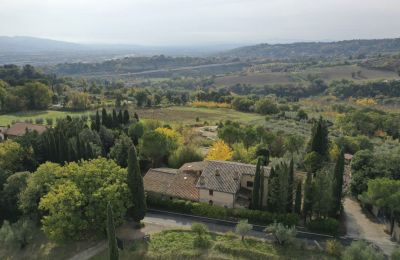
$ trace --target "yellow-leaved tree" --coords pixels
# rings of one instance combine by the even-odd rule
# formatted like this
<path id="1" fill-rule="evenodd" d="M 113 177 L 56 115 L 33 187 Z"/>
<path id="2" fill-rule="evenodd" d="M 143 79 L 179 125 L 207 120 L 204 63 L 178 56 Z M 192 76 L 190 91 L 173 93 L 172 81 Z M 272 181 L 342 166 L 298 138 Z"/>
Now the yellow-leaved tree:
<path id="1" fill-rule="evenodd" d="M 232 157 L 233 153 L 231 148 L 222 140 L 217 140 L 212 146 L 209 151 L 206 157 L 206 160 L 224 160 L 222 161 L 230 160 Z"/>

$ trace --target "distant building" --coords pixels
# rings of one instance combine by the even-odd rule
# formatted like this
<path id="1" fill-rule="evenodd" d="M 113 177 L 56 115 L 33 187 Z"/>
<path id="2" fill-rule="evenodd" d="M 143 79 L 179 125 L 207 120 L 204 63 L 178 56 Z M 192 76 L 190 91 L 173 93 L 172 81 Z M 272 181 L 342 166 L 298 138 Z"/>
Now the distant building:
<path id="1" fill-rule="evenodd" d="M 350 164 L 351 160 L 353 159 L 353 155 L 351 154 L 345 153 L 344 156 L 345 162 L 346 164 Z"/>
<path id="2" fill-rule="evenodd" d="M 231 208 L 241 208 L 248 207 L 250 203 L 256 166 L 254 165 L 225 161 L 204 161 L 200 162 L 185 163 L 180 169 L 161 168 L 150 169 L 144 177 L 144 187 L 147 193 L 158 196 L 164 199 L 181 199 L 193 201 L 197 201 Z M 267 178 L 270 172 L 270 167 L 264 167 L 265 181 L 265 187 L 267 187 Z"/>
<path id="3" fill-rule="evenodd" d="M 27 130 L 29 132 L 34 131 L 38 132 L 40 134 L 47 130 L 48 126 L 34 124 L 21 122 L 20 122 L 13 124 L 10 128 L 6 129 L 4 134 L 6 138 L 12 139 L 15 138 L 25 135 Z"/>

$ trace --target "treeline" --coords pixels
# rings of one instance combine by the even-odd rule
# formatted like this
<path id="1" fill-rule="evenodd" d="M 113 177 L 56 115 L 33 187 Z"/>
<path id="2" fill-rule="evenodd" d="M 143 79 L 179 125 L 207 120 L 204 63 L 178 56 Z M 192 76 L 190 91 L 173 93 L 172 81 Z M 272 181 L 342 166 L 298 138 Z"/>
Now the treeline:
<path id="1" fill-rule="evenodd" d="M 339 81 L 333 81 L 329 86 L 328 93 L 329 93 L 340 98 L 356 97 L 400 97 L 400 82 L 399 80 L 366 82 L 364 83 L 357 83 L 353 81 L 345 80 L 341 80 Z"/>
<path id="2" fill-rule="evenodd" d="M 172 57 L 161 55 L 149 57 L 128 57 L 121 59 L 108 60 L 100 63 L 65 63 L 46 68 L 46 71 L 53 73 L 64 75 L 81 74 L 111 73 L 124 73 L 145 71 L 163 69 L 171 69 L 179 67 L 204 65 L 229 61 L 229 59 L 215 58 L 212 57 L 208 58 L 186 57 Z"/>

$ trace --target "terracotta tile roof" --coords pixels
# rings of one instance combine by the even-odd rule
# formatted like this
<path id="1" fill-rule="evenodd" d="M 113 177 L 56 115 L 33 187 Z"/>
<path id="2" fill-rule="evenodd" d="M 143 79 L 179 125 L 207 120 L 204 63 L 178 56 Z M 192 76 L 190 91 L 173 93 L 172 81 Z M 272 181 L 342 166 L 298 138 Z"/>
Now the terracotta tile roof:
<path id="1" fill-rule="evenodd" d="M 237 193 L 240 187 L 240 182 L 242 175 L 255 175 L 256 166 L 254 165 L 225 161 L 209 161 L 204 169 L 202 174 L 197 183 L 196 187 L 206 189 L 235 194 Z M 264 169 L 267 177 L 269 176 L 270 168 L 266 167 Z"/>
<path id="2" fill-rule="evenodd" d="M 29 131 L 36 131 L 40 134 L 47 130 L 48 126 L 32 124 L 29 123 L 19 122 L 14 124 L 11 127 L 6 130 L 6 135 L 11 136 L 21 136 L 25 135 L 26 131 L 27 128 L 28 130 Z"/>
<path id="3" fill-rule="evenodd" d="M 156 169 L 150 169 L 144 177 L 144 185 L 145 191 L 167 196 L 189 200 L 194 201 L 199 201 L 199 192 L 196 186 L 198 176 L 190 174 L 181 173 L 177 169 L 163 168 L 158 168 Z"/>

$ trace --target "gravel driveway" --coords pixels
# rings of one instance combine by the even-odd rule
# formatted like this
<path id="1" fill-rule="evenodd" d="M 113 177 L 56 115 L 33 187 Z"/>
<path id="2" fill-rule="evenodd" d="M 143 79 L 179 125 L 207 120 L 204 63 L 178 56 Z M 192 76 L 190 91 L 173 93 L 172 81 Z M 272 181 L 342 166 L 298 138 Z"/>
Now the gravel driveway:
<path id="1" fill-rule="evenodd" d="M 382 249 L 385 254 L 390 255 L 396 246 L 396 243 L 390 240 L 390 235 L 384 232 L 385 226 L 384 224 L 378 222 L 374 217 L 367 213 L 364 213 L 361 207 L 358 202 L 350 198 L 346 197 L 344 201 L 344 205 L 345 223 L 347 231 L 347 236 L 356 239 L 364 239 L 374 243 Z"/>

